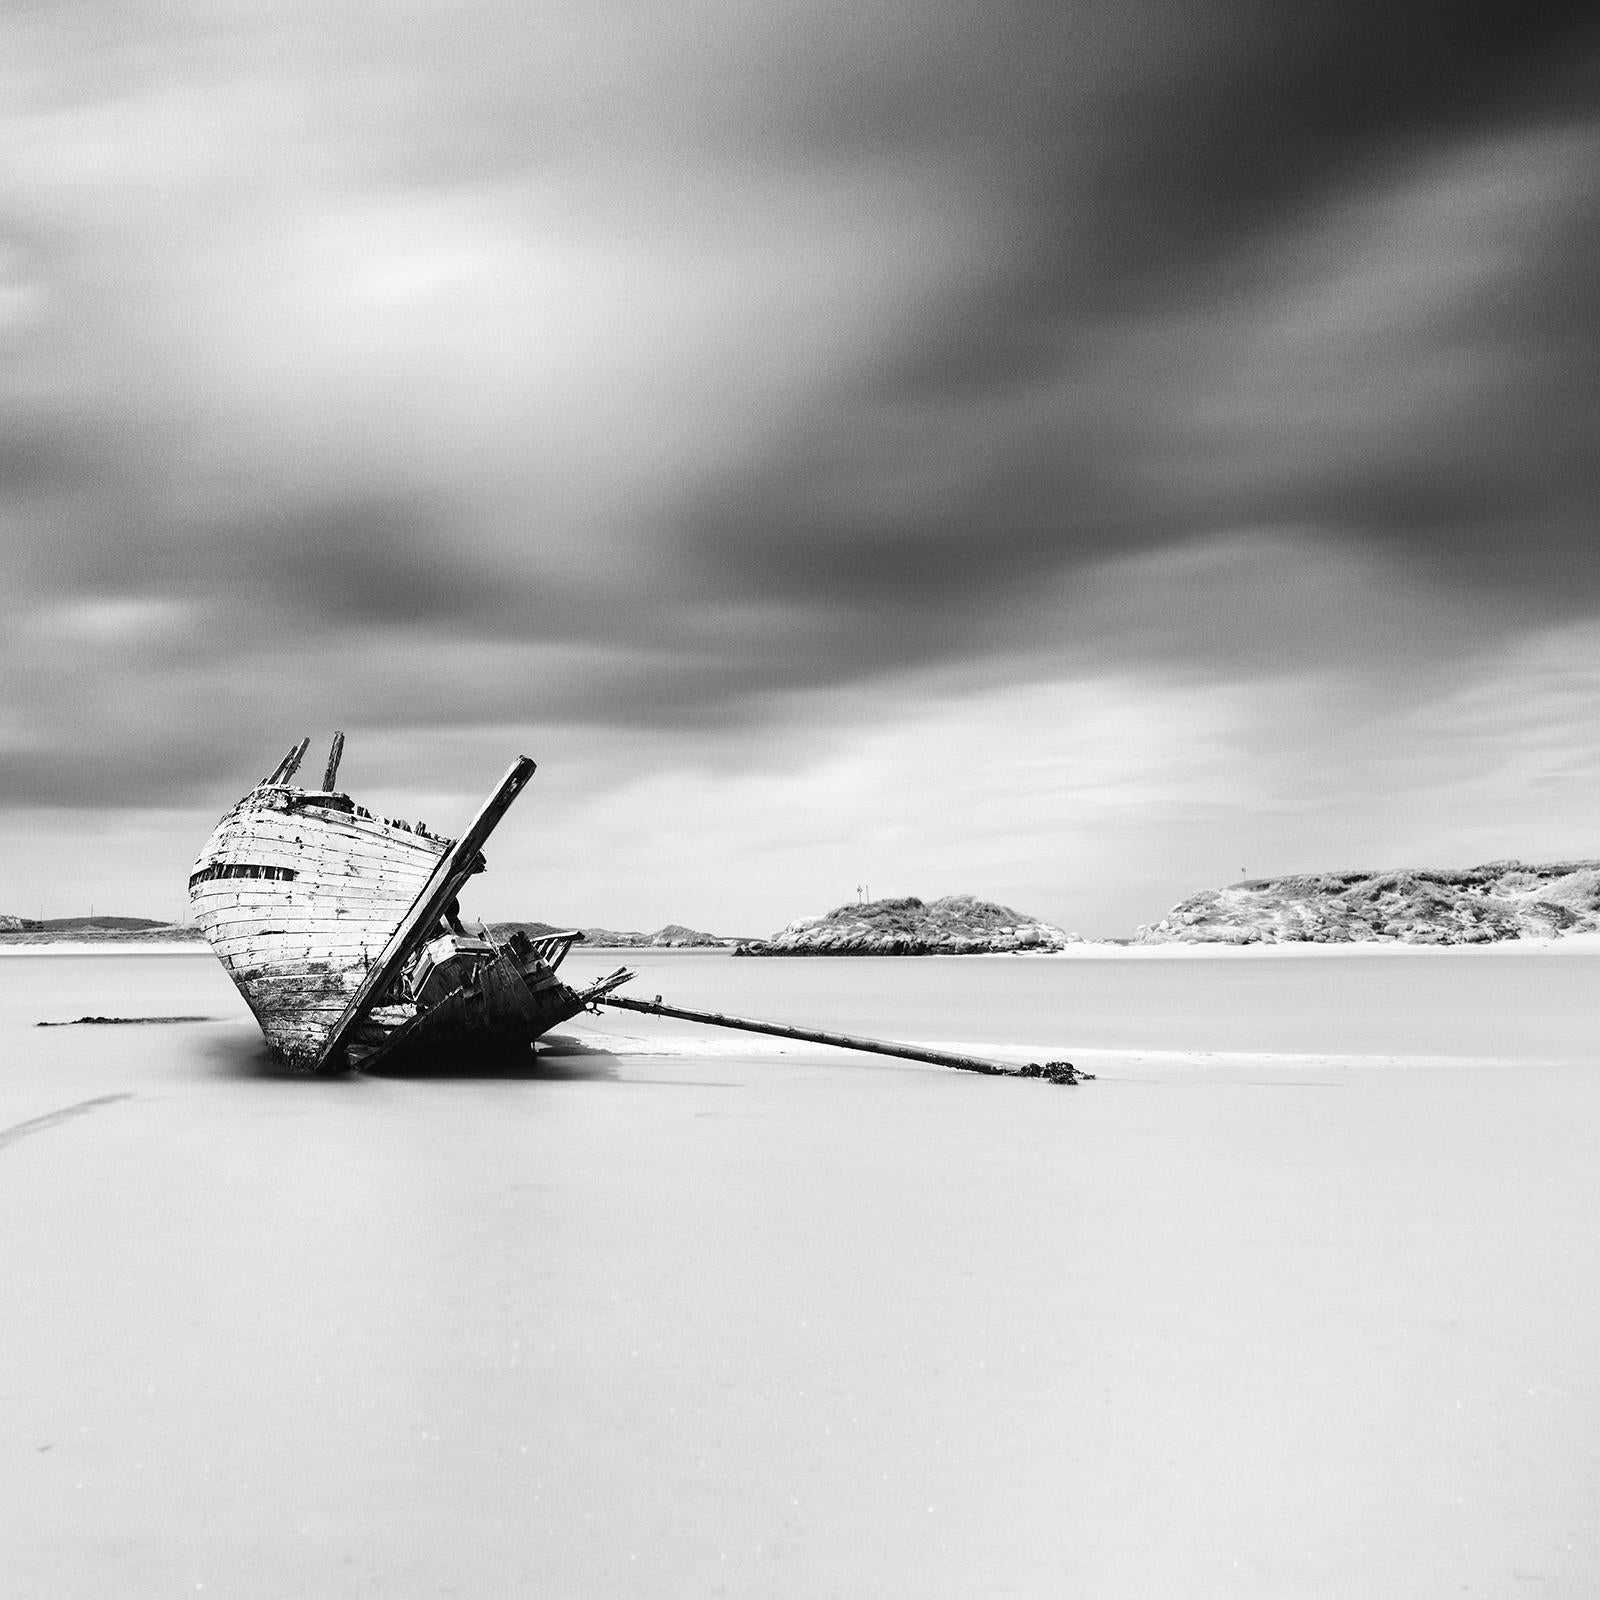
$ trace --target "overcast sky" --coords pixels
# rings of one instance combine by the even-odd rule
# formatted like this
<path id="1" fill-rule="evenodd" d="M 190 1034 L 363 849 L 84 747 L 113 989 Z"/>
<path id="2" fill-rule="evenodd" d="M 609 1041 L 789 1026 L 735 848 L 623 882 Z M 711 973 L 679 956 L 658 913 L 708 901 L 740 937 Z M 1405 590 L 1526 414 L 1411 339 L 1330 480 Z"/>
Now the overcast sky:
<path id="1" fill-rule="evenodd" d="M 1600 39 L 1591 5 L 1038 0 L 583 0 L 85 0 L 38 0 L 0 13 L 0 912 L 182 914 L 187 872 L 214 819 L 301 736 L 349 732 L 344 784 L 373 806 L 455 832 L 519 751 L 541 771 L 496 838 L 467 908 L 480 914 L 758 933 L 856 894 L 978 892 L 1091 934 L 1126 934 L 1186 892 L 1248 872 L 1600 854 Z"/>

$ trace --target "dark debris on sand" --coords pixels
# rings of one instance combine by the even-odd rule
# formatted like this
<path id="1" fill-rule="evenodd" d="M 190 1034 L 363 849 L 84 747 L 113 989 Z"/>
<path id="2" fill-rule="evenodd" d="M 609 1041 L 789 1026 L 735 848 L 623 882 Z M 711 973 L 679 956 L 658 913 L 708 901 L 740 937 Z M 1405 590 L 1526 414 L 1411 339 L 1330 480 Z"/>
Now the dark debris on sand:
<path id="1" fill-rule="evenodd" d="M 203 1023 L 217 1020 L 207 1016 L 174 1016 L 118 1017 L 92 1015 L 61 1022 L 39 1021 L 36 1027 L 60 1027 L 84 1025 L 135 1025 Z"/>

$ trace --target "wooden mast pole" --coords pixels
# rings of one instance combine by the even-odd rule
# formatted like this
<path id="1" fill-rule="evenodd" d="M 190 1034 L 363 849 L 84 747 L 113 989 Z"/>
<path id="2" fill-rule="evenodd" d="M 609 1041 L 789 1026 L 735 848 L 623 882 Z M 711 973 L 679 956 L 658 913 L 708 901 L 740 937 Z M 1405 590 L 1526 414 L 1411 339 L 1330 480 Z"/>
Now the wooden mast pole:
<path id="1" fill-rule="evenodd" d="M 335 731 L 322 785 L 322 792 L 333 792 L 345 741 L 344 731 Z"/>

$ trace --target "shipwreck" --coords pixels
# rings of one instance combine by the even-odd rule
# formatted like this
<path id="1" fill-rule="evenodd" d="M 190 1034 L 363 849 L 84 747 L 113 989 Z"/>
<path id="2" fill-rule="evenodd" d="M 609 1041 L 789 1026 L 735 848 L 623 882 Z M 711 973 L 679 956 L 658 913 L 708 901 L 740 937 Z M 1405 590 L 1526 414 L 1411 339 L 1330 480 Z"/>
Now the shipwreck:
<path id="1" fill-rule="evenodd" d="M 203 848 L 188 881 L 192 915 L 257 1019 L 275 1059 L 291 1070 L 327 1073 L 474 1043 L 488 1047 L 526 1045 L 628 976 L 620 972 L 580 993 L 564 983 L 557 972 L 578 931 L 498 941 L 483 925 L 469 927 L 460 919 L 458 897 L 469 878 L 485 869 L 482 846 L 536 769 L 533 760 L 519 757 L 458 840 L 440 836 L 423 825 L 378 816 L 335 788 L 344 742 L 336 735 L 320 788 L 293 782 L 309 742 L 304 740 L 222 818 Z"/>
<path id="2" fill-rule="evenodd" d="M 931 1049 L 690 1010 L 612 993 L 634 976 L 624 967 L 580 989 L 564 983 L 557 970 L 582 933 L 574 929 L 533 937 L 519 931 L 502 941 L 486 925 L 463 922 L 458 897 L 470 878 L 486 869 L 483 845 L 536 770 L 531 758 L 519 757 L 457 840 L 415 823 L 379 816 L 335 788 L 345 737 L 336 732 L 321 785 L 313 789 L 294 783 L 310 741 L 303 739 L 218 822 L 188 877 L 191 914 L 258 1021 L 274 1059 L 289 1070 L 322 1074 L 526 1049 L 557 1024 L 603 1005 L 1000 1075 L 1073 1083 L 1086 1076 L 1064 1061 L 1020 1066 Z"/>

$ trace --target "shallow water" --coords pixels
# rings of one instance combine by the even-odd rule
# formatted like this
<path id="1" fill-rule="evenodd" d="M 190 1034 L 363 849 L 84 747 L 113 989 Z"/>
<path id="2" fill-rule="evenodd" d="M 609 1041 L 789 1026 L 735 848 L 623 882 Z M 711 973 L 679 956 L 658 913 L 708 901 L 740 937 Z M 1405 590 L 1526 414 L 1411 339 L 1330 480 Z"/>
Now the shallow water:
<path id="1" fill-rule="evenodd" d="M 734 959 L 722 951 L 580 950 L 570 957 L 562 975 L 579 987 L 623 965 L 638 975 L 621 993 L 735 1015 L 879 1037 L 954 1045 L 1011 1056 L 1046 1053 L 1242 1053 L 1542 1061 L 1595 1060 L 1591 1001 L 1600 973 L 1600 950 L 1329 953 L 1300 960 L 1131 956 L 1125 959 L 971 957 Z M 209 952 L 181 954 L 0 955 L 0 1031 L 85 1015 L 205 1015 L 253 1028 L 248 1011 Z M 701 1040 L 710 1051 L 777 1049 L 769 1040 L 616 1011 L 572 1027 L 651 1040 Z"/>
<path id="2" fill-rule="evenodd" d="M 1600 967 L 1600 952 L 1470 950 L 1349 954 L 1288 961 L 1241 956 L 1207 960 L 1181 953 L 1155 958 L 1142 951 L 1124 959 L 980 957 L 907 958 L 731 958 L 719 952 L 578 952 L 568 959 L 569 975 L 597 976 L 625 963 L 640 975 L 622 992 L 756 1018 L 891 1038 L 952 1043 L 1007 1053 L 1220 1052 L 1491 1058 L 1515 1061 L 1596 1059 L 1590 1005 Z M 631 1032 L 705 1035 L 702 1029 L 634 1015 L 620 1018 Z"/>
<path id="3" fill-rule="evenodd" d="M 1077 1088 L 996 1080 L 616 1013 L 562 1030 L 589 1053 L 550 1054 L 525 1075 L 309 1082 L 267 1076 L 250 1018 L 209 955 L 0 957 L 0 1173 L 8 1294 L 0 1341 L 8 1424 L 0 1451 L 0 1573 L 7 1596 L 795 1596 L 1402 1596 L 1596 1593 L 1600 1207 L 1600 1077 L 1585 1033 L 1598 956 L 1481 952 L 1296 961 L 737 961 L 714 953 L 575 954 L 570 976 L 635 965 L 633 992 L 760 1017 L 1085 1061 L 1100 1078 Z M 212 1015 L 211 1023 L 133 1028 L 34 1028 L 82 1014 Z"/>

